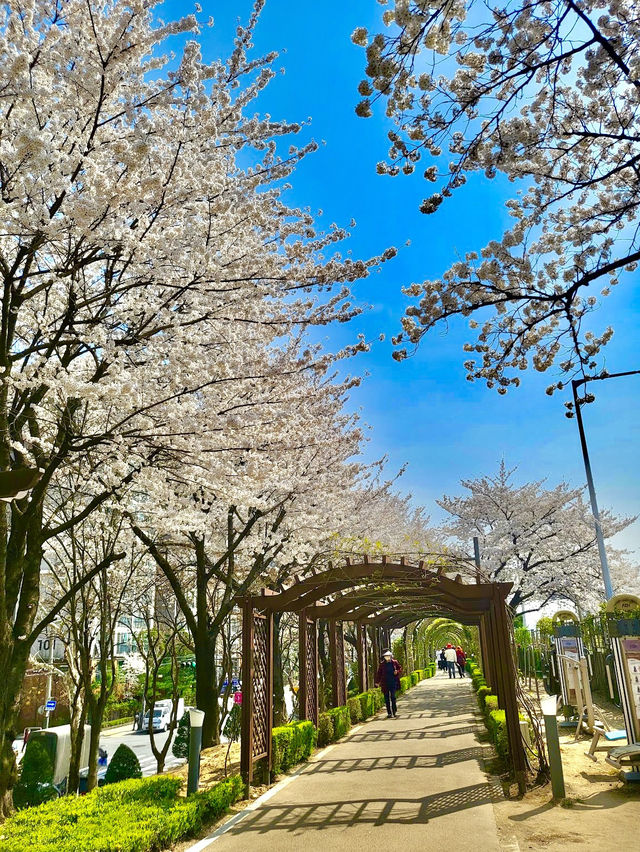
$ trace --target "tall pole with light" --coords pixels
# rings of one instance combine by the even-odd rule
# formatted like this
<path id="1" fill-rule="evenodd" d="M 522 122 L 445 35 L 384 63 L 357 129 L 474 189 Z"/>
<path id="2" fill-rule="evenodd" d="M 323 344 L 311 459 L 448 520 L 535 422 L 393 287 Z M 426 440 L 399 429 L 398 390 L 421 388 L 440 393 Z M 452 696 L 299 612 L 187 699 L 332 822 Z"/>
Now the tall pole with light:
<path id="1" fill-rule="evenodd" d="M 592 381 L 601 381 L 607 379 L 640 374 L 640 370 L 606 374 L 598 376 L 587 377 L 577 380 L 572 380 L 572 386 L 575 415 L 577 421 L 586 476 L 592 512 L 594 519 L 595 530 L 605 592 L 605 598 L 609 601 L 613 596 L 613 590 L 599 511 L 588 451 L 581 410 L 584 400 L 578 397 L 577 388 Z"/>

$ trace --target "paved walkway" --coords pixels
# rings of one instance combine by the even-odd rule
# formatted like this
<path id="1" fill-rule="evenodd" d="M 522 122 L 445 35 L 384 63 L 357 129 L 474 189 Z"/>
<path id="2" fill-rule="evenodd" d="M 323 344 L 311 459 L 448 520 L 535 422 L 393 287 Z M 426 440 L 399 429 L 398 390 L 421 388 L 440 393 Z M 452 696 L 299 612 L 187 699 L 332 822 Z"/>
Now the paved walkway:
<path id="1" fill-rule="evenodd" d="M 419 684 L 398 701 L 398 719 L 377 718 L 361 725 L 351 736 L 319 753 L 300 774 L 230 826 L 228 830 L 205 847 L 212 852 L 237 852 L 307 850 L 368 852 L 374 849 L 401 850 L 436 850 L 440 852 L 495 852 L 500 849 L 491 801 L 492 790 L 481 767 L 483 748 L 474 733 L 483 728 L 475 714 L 475 701 L 469 681 L 438 676 Z"/>

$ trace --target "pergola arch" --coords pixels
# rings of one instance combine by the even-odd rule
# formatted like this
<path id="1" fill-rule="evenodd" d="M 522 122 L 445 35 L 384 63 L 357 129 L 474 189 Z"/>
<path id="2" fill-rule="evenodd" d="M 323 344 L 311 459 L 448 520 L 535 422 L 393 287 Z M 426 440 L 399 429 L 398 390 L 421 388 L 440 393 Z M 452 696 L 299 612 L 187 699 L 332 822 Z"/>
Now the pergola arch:
<path id="1" fill-rule="evenodd" d="M 365 556 L 360 561 L 328 566 L 326 570 L 296 581 L 279 594 L 264 590 L 260 596 L 243 597 L 243 683 L 241 767 L 245 783 L 251 784 L 255 762 L 264 761 L 268 772 L 271 767 L 271 732 L 273 692 L 273 613 L 286 611 L 298 614 L 300 675 L 299 696 L 299 717 L 318 723 L 317 644 L 317 621 L 328 620 L 333 679 L 332 688 L 334 707 L 346 702 L 343 622 L 353 622 L 355 630 L 361 690 L 368 689 L 368 665 L 372 639 L 377 651 L 390 644 L 391 630 L 431 617 L 445 616 L 463 624 L 478 626 L 484 675 L 505 712 L 512 765 L 520 788 L 524 791 L 526 761 L 520 730 L 515 684 L 516 674 L 512 653 L 506 600 L 513 584 L 480 582 L 463 583 L 460 573 L 453 579 L 443 572 L 450 566 L 445 556 L 439 556 L 436 564 L 393 562 L 383 556 L 378 563 Z"/>

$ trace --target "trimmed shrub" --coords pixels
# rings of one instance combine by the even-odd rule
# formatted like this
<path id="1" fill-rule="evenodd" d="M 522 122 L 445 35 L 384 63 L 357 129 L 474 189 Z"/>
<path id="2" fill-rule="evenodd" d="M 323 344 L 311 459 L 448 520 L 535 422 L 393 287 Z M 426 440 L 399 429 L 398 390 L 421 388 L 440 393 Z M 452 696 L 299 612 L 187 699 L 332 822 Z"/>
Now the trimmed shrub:
<path id="1" fill-rule="evenodd" d="M 412 686 L 417 685 L 420 680 L 420 672 L 416 670 L 414 670 L 410 675 L 410 685 Z"/>
<path id="2" fill-rule="evenodd" d="M 333 740 L 337 740 L 344 736 L 349 730 L 351 726 L 350 716 L 348 707 L 344 706 L 339 706 L 339 707 L 328 709 L 327 714 L 332 718 L 334 731 Z"/>
<path id="3" fill-rule="evenodd" d="M 497 696 L 491 695 L 486 695 L 484 701 L 484 710 L 485 714 L 489 714 L 493 711 L 498 709 L 498 700 Z"/>
<path id="4" fill-rule="evenodd" d="M 347 706 L 349 710 L 351 725 L 355 724 L 363 719 L 362 708 L 359 697 L 353 697 L 347 699 Z"/>
<path id="5" fill-rule="evenodd" d="M 376 712 L 385 706 L 385 702 L 384 695 L 382 691 L 379 687 L 369 690 L 369 694 L 373 695 L 375 710 Z"/>
<path id="6" fill-rule="evenodd" d="M 54 770 L 51 757 L 43 741 L 39 737 L 28 740 L 23 760 L 20 780 L 13 788 L 13 800 L 16 808 L 20 809 L 39 805 L 57 797 L 59 793 L 52 783 Z"/>
<path id="7" fill-rule="evenodd" d="M 376 711 L 376 707 L 374 695 L 370 692 L 366 692 L 358 695 L 357 698 L 359 700 L 361 711 L 361 719 L 367 719 L 374 715 Z"/>
<path id="8" fill-rule="evenodd" d="M 404 677 L 400 677 L 400 692 L 401 694 L 405 692 L 410 688 L 411 684 L 410 677 L 406 676 L 402 676 Z"/>
<path id="9" fill-rule="evenodd" d="M 116 751 L 107 768 L 105 776 L 105 785 L 131 779 L 138 779 L 142 777 L 142 773 L 138 759 L 134 752 L 122 742 Z"/>
<path id="10" fill-rule="evenodd" d="M 508 740 L 505 716 L 505 710 L 494 709 L 486 714 L 487 726 L 499 757 L 504 760 L 508 755 L 509 751 L 508 746 Z"/>
<path id="11" fill-rule="evenodd" d="M 276 775 L 286 771 L 295 765 L 308 759 L 316 743 L 317 733 L 312 721 L 301 721 L 272 729 L 272 773 Z"/>
<path id="12" fill-rule="evenodd" d="M 334 727 L 333 718 L 326 713 L 320 713 L 318 720 L 317 741 L 318 747 L 323 747 L 334 741 Z"/>
<path id="13" fill-rule="evenodd" d="M 188 759 L 189 752 L 190 730 L 190 713 L 186 711 L 178 723 L 172 748 L 172 752 L 175 757 L 181 759 Z"/>
<path id="14" fill-rule="evenodd" d="M 481 709 L 484 710 L 485 706 L 485 699 L 492 695 L 491 689 L 487 686 L 481 686 L 477 691 L 477 696 L 479 704 Z"/>
<path id="15" fill-rule="evenodd" d="M 83 797 L 66 797 L 14 815 L 0 827 L 0 844 L 3 852 L 76 852 L 81 849 L 96 852 L 147 852 L 172 846 L 178 841 L 199 832 L 205 822 L 211 822 L 222 816 L 231 804 L 244 796 L 244 786 L 240 776 L 236 775 L 218 784 L 209 791 L 197 793 L 187 799 L 177 796 L 182 783 L 180 779 L 162 776 L 125 781 L 95 790 Z"/>

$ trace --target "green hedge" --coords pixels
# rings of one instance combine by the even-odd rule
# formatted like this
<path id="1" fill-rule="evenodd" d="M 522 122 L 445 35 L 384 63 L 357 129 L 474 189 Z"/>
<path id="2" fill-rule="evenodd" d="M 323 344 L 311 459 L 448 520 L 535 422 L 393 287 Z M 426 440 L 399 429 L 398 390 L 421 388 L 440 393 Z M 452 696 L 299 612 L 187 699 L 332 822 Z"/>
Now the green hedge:
<path id="1" fill-rule="evenodd" d="M 102 729 L 110 728 L 125 725 L 132 725 L 134 719 L 133 715 L 128 717 L 124 717 L 113 719 L 107 721 L 102 723 Z"/>
<path id="2" fill-rule="evenodd" d="M 375 714 L 377 710 L 376 705 L 375 698 L 372 691 L 358 694 L 355 698 L 359 701 L 361 709 L 361 718 L 365 719 L 369 718 Z"/>
<path id="3" fill-rule="evenodd" d="M 298 763 L 308 760 L 316 744 L 317 732 L 311 721 L 301 721 L 272 729 L 272 773 L 276 775 L 286 771 Z"/>
<path id="4" fill-rule="evenodd" d="M 400 688 L 399 692 L 401 694 L 407 691 L 411 686 L 411 681 L 409 676 L 404 676 L 399 678 L 400 684 Z"/>
<path id="5" fill-rule="evenodd" d="M 410 685 L 413 686 L 417 685 L 421 678 L 421 674 L 419 671 L 415 670 L 410 674 Z"/>
<path id="6" fill-rule="evenodd" d="M 328 709 L 327 714 L 332 718 L 334 730 L 334 739 L 336 740 L 341 738 L 349 731 L 351 724 L 349 709 L 346 705 Z"/>
<path id="7" fill-rule="evenodd" d="M 333 719 L 326 713 L 321 713 L 318 718 L 317 741 L 318 746 L 322 748 L 335 740 Z"/>
<path id="8" fill-rule="evenodd" d="M 360 698 L 358 695 L 347 699 L 347 706 L 349 710 L 351 725 L 356 724 L 363 719 L 362 708 Z"/>
<path id="9" fill-rule="evenodd" d="M 236 775 L 218 784 L 210 790 L 185 798 L 177 796 L 183 781 L 176 778 L 165 776 L 131 780 L 96 789 L 83 797 L 64 797 L 40 806 L 17 813 L 0 826 L 0 848 L 5 852 L 77 852 L 88 850 L 100 852 L 148 852 L 170 846 L 181 839 L 198 833 L 204 824 L 212 822 L 224 814 L 230 805 L 244 796 L 244 786 L 240 776 Z"/>

